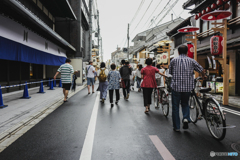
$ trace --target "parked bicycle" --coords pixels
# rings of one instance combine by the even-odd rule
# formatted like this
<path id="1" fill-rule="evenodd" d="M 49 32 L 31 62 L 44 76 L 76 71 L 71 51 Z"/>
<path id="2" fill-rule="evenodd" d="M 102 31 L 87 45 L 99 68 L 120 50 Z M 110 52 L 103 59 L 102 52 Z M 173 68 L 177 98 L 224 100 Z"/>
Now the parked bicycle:
<path id="1" fill-rule="evenodd" d="M 166 77 L 166 82 L 167 88 L 164 87 L 166 86 L 159 86 L 161 83 L 161 78 L 156 78 L 157 84 L 158 87 L 154 90 L 154 96 L 153 94 L 154 99 L 154 103 L 156 108 L 159 108 L 160 103 L 161 105 L 161 106 L 164 116 L 166 116 L 167 117 L 169 113 L 169 93 L 170 87 L 171 77 Z"/>
<path id="2" fill-rule="evenodd" d="M 212 136 L 219 141 L 224 139 L 226 134 L 226 119 L 224 115 L 223 110 L 218 102 L 209 94 L 206 94 L 212 89 L 210 88 L 205 88 L 197 86 L 196 84 L 198 84 L 201 79 L 201 77 L 199 77 L 195 79 L 195 88 L 191 93 L 190 100 L 189 98 L 190 114 L 190 118 L 194 124 L 195 123 L 202 117 L 205 119 L 208 129 Z M 199 96 L 197 96 L 195 89 L 200 90 L 198 91 L 202 94 Z M 200 114 L 201 111 L 201 116 Z"/>

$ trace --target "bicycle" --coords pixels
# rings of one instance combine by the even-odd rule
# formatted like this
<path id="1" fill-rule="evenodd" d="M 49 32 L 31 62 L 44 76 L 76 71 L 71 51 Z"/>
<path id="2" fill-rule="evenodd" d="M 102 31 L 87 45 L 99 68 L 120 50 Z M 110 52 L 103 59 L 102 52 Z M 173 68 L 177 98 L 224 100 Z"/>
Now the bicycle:
<path id="1" fill-rule="evenodd" d="M 214 138 L 220 141 L 224 139 L 226 134 L 226 119 L 224 115 L 223 111 L 219 103 L 209 94 L 206 94 L 212 89 L 210 88 L 204 88 L 202 87 L 198 90 L 201 94 L 201 96 L 197 96 L 195 89 L 198 88 L 196 85 L 201 79 L 201 77 L 199 77 L 194 80 L 195 87 L 196 88 L 192 90 L 191 95 L 189 99 L 190 113 L 190 118 L 192 122 L 194 124 L 200 119 L 204 118 L 209 131 Z M 199 116 L 200 110 L 201 112 L 201 118 Z"/>
<path id="2" fill-rule="evenodd" d="M 158 87 L 154 90 L 154 100 L 155 108 L 159 108 L 159 106 L 160 102 L 162 106 L 162 110 L 164 115 L 165 116 L 167 117 L 169 113 L 169 95 L 168 97 L 169 93 L 167 88 L 158 86 L 161 84 L 161 80 L 160 78 L 156 78 L 157 84 Z M 167 76 L 166 79 L 169 79 Z M 170 86 L 168 85 L 167 85 L 168 87 Z"/>

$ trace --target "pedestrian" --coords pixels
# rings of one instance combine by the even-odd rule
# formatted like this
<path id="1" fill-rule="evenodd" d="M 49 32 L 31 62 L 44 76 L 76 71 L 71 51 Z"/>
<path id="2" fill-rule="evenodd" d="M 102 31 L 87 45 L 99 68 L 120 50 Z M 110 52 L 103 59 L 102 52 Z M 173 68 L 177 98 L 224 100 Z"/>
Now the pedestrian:
<path id="1" fill-rule="evenodd" d="M 70 89 L 71 85 L 71 75 L 74 71 L 72 65 L 70 65 L 71 61 L 70 59 L 66 59 L 65 64 L 61 65 L 57 71 L 54 77 L 55 80 L 57 76 L 60 72 L 61 74 L 61 78 L 63 91 L 64 97 L 64 102 L 67 102 L 68 93 Z"/>
<path id="2" fill-rule="evenodd" d="M 126 99 L 127 101 L 129 97 L 130 85 L 130 76 L 132 72 L 132 70 L 130 66 L 129 67 L 129 62 L 127 62 L 124 60 L 122 60 L 122 65 L 123 65 L 120 69 L 120 74 L 122 78 L 121 80 L 125 83 L 125 88 L 123 88 L 123 93 L 125 101 Z M 126 93 L 127 91 L 127 95 Z"/>
<path id="3" fill-rule="evenodd" d="M 75 92 L 76 87 L 76 83 L 77 75 L 75 75 L 79 72 L 78 71 L 74 71 L 74 73 L 72 77 L 72 85 L 71 90 Z"/>
<path id="4" fill-rule="evenodd" d="M 161 74 L 156 73 L 155 76 L 156 80 L 158 77 L 160 79 L 160 83 L 158 87 L 164 87 L 165 85 L 165 81 L 164 76 L 159 75 Z M 159 71 L 160 72 L 165 75 L 165 71 L 164 67 L 159 64 L 157 64 L 157 68 Z"/>
<path id="5" fill-rule="evenodd" d="M 92 85 L 92 93 L 94 93 L 94 78 L 95 68 L 91 65 L 93 65 L 93 62 L 91 61 L 89 61 L 89 65 L 87 67 L 87 82 L 88 90 L 88 94 L 90 94 L 90 85 Z"/>
<path id="6" fill-rule="evenodd" d="M 145 113 L 148 113 L 150 108 L 151 101 L 152 97 L 151 99 L 152 92 L 154 88 L 158 88 L 157 87 L 155 76 L 155 73 L 159 73 L 160 75 L 165 76 L 165 75 L 160 72 L 157 68 L 152 66 L 152 61 L 154 61 L 150 58 L 147 58 L 145 64 L 146 62 L 147 66 L 141 69 L 141 74 L 143 81 L 141 85 L 141 87 L 143 90 L 143 95 L 144 105 L 146 109 L 145 108 Z"/>
<path id="7" fill-rule="evenodd" d="M 94 84 L 97 80 L 97 73 L 99 69 L 98 68 L 96 69 L 95 67 L 94 78 Z"/>
<path id="8" fill-rule="evenodd" d="M 202 76 L 205 77 L 203 70 L 203 67 L 197 62 L 194 59 L 187 57 L 188 47 L 184 45 L 183 45 L 178 48 L 179 55 L 180 56 L 173 59 L 172 60 L 169 67 L 169 72 L 172 76 L 171 86 L 172 88 L 172 112 L 173 130 L 179 132 L 180 130 L 179 104 L 181 103 L 183 118 L 182 120 L 183 124 L 183 129 L 188 129 L 188 123 L 191 122 L 190 117 L 190 111 L 188 101 L 189 103 L 189 99 L 191 92 L 194 88 L 194 70 L 200 73 L 202 73 Z"/>
<path id="9" fill-rule="evenodd" d="M 134 92 L 134 89 L 135 77 L 136 71 L 134 70 L 132 70 L 132 72 L 130 76 L 130 84 L 131 88 L 130 86 L 130 91 L 132 91 L 133 90 Z M 131 67 L 131 66 L 130 65 L 130 67 Z"/>
<path id="10" fill-rule="evenodd" d="M 99 86 L 100 94 L 100 98 L 102 101 L 103 104 L 104 102 L 105 99 L 106 101 L 107 93 L 108 81 L 107 76 L 108 78 L 108 72 L 109 72 L 107 68 L 106 70 L 106 66 L 104 62 L 101 62 L 100 66 L 100 70 L 99 68 L 97 75 L 99 79 Z"/>
<path id="11" fill-rule="evenodd" d="M 108 75 L 108 83 L 109 81 L 108 87 L 110 100 L 111 106 L 112 107 L 114 106 L 113 101 L 113 93 L 115 89 L 116 98 L 116 102 L 115 103 L 117 106 L 119 99 L 120 101 L 120 97 L 119 92 L 120 86 L 119 82 L 121 78 L 119 71 L 116 71 L 116 65 L 114 63 L 110 65 L 111 69 L 111 70 Z"/>
<path id="12" fill-rule="evenodd" d="M 140 65 L 139 63 L 138 68 L 136 72 L 136 78 L 137 84 L 138 92 L 141 92 L 141 79 L 142 81 L 141 74 L 141 69 L 143 68 L 141 64 Z"/>

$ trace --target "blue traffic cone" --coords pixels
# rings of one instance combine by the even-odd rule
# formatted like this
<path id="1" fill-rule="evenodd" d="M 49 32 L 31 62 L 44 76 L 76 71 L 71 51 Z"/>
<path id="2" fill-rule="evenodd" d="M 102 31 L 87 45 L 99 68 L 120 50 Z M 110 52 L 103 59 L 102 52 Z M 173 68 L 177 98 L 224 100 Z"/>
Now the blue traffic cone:
<path id="1" fill-rule="evenodd" d="M 58 87 L 62 87 L 62 82 L 60 78 L 59 85 Z"/>
<path id="2" fill-rule="evenodd" d="M 45 93 L 44 90 L 43 85 L 43 81 L 41 81 L 40 88 L 39 87 L 39 92 L 36 93 Z"/>
<path id="3" fill-rule="evenodd" d="M 56 81 L 55 78 L 53 82 L 55 83 L 53 83 L 53 87 L 56 87 Z"/>
<path id="4" fill-rule="evenodd" d="M 50 86 L 51 81 L 49 77 L 48 85 L 46 86 L 50 87 Z"/>
<path id="5" fill-rule="evenodd" d="M 27 82 L 25 82 L 26 84 L 24 87 L 23 97 L 20 98 L 24 99 L 30 99 L 31 98 L 28 93 L 28 87 Z"/>
<path id="6" fill-rule="evenodd" d="M 3 102 L 2 93 L 1 84 L 0 87 L 0 107 L 1 109 L 7 107 L 9 105 L 4 105 Z"/>
<path id="7" fill-rule="evenodd" d="M 50 83 L 50 88 L 47 90 L 54 90 L 53 85 L 53 80 L 51 80 Z"/>

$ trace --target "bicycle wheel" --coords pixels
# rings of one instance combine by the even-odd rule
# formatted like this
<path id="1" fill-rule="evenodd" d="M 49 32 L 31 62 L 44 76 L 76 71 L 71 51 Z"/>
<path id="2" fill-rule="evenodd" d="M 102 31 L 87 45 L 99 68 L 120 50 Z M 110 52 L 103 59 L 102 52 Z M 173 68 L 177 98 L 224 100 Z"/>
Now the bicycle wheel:
<path id="1" fill-rule="evenodd" d="M 205 108 L 205 118 L 207 126 L 211 134 L 215 139 L 219 140 L 219 141 L 224 139 L 226 134 L 226 124 L 225 115 L 224 117 L 223 112 L 218 102 L 217 102 L 213 99 L 211 98 L 207 100 Z"/>
<path id="2" fill-rule="evenodd" d="M 169 113 L 169 99 L 168 95 L 164 92 L 162 92 L 161 100 L 162 104 L 162 109 L 164 116 L 166 116 L 167 117 Z"/>
<path id="3" fill-rule="evenodd" d="M 155 107 L 158 108 L 159 108 L 159 101 L 158 94 L 158 90 L 156 90 L 158 89 L 154 90 L 154 95 L 153 95 Z"/>
<path id="4" fill-rule="evenodd" d="M 196 123 L 198 119 L 199 113 L 198 107 L 199 108 L 198 104 L 196 100 L 196 97 L 192 95 L 191 95 L 189 99 L 189 103 L 190 113 L 190 118 L 192 122 L 192 123 Z"/>

